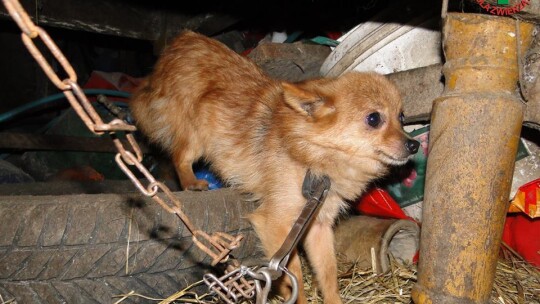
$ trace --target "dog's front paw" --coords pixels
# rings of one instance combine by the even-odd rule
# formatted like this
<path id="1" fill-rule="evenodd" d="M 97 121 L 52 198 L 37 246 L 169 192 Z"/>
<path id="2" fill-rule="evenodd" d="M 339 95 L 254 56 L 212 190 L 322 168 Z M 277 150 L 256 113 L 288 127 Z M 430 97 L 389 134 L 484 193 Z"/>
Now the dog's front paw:
<path id="1" fill-rule="evenodd" d="M 184 189 L 192 191 L 204 191 L 208 190 L 209 186 L 209 185 L 208 181 L 200 179 L 198 179 L 189 184 L 184 186 Z"/>

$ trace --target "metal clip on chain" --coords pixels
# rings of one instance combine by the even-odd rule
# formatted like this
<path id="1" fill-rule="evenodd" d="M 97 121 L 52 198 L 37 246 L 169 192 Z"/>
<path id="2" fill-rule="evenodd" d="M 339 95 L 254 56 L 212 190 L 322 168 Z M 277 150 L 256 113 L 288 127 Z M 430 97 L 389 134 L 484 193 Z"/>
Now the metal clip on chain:
<path id="1" fill-rule="evenodd" d="M 318 209 L 326 199 L 331 183 L 328 176 L 317 177 L 308 170 L 303 183 L 302 192 L 307 201 L 298 218 L 292 227 L 281 247 L 270 260 L 266 266 L 251 268 L 241 266 L 232 271 L 226 271 L 225 275 L 219 278 L 211 274 L 205 275 L 204 280 L 210 291 L 216 294 L 227 303 L 236 303 L 243 298 L 248 299 L 252 298 L 251 292 L 254 284 L 257 297 L 256 304 L 266 304 L 272 281 L 277 279 L 284 274 L 288 276 L 291 282 L 292 292 L 290 298 L 283 303 L 288 304 L 294 304 L 298 296 L 298 280 L 286 267 L 291 254 L 304 234 L 312 219 Z M 256 281 L 246 281 L 245 276 L 250 277 Z M 264 282 L 263 286 L 260 285 Z"/>
<path id="2" fill-rule="evenodd" d="M 329 177 L 327 176 L 318 177 L 314 175 L 308 170 L 303 183 L 302 192 L 307 201 L 301 213 L 291 229 L 287 237 L 281 247 L 273 256 L 268 265 L 269 271 L 278 272 L 280 268 L 285 268 L 291 254 L 300 240 L 303 236 L 315 213 L 325 200 L 331 185 Z"/>
<path id="3" fill-rule="evenodd" d="M 292 252 L 296 247 L 298 243 L 305 233 L 305 231 L 311 222 L 314 215 L 326 198 L 331 185 L 330 180 L 328 176 L 317 177 L 308 170 L 303 183 L 302 192 L 307 201 L 300 215 L 294 224 L 284 242 L 280 248 L 269 261 L 267 268 L 264 267 L 258 271 L 269 271 L 274 280 L 281 276 L 283 271 L 290 278 L 292 285 L 292 290 L 291 297 L 284 302 L 286 304 L 294 304 L 298 296 L 298 282 L 295 276 L 285 268 Z"/>
<path id="4" fill-rule="evenodd" d="M 210 273 L 204 275 L 203 280 L 209 288 L 209 290 L 217 295 L 224 301 L 229 304 L 237 303 L 244 299 L 252 299 L 256 294 L 259 295 L 260 283 L 258 286 L 256 281 L 246 279 L 246 276 L 250 276 L 252 272 L 250 268 L 239 264 L 238 260 L 233 260 L 231 264 L 227 266 L 225 273 L 222 277 L 218 277 Z"/>
<path id="5" fill-rule="evenodd" d="M 212 265 L 227 262 L 230 251 L 238 247 L 243 238 L 242 234 L 236 237 L 220 232 L 209 235 L 196 228 L 182 211 L 180 202 L 163 183 L 157 182 L 150 172 L 142 163 L 143 155 L 131 132 L 136 131 L 136 127 L 127 123 L 120 119 L 115 119 L 108 123 L 104 123 L 78 84 L 75 71 L 61 51 L 44 29 L 35 25 L 17 0 L 3 0 L 5 7 L 22 31 L 22 40 L 31 54 L 49 78 L 64 94 L 74 110 L 92 133 L 99 134 L 109 133 L 119 153 L 114 157 L 120 168 L 144 195 L 152 198 L 168 212 L 176 214 L 193 235 L 193 241 L 200 249 L 212 257 Z M 60 64 L 67 75 L 66 79 L 62 81 L 32 40 L 39 37 L 54 57 Z M 124 131 L 131 149 L 126 149 L 115 133 L 117 131 Z M 146 188 L 128 166 L 134 166 L 149 182 Z M 157 195 L 160 189 L 165 195 L 165 200 Z"/>

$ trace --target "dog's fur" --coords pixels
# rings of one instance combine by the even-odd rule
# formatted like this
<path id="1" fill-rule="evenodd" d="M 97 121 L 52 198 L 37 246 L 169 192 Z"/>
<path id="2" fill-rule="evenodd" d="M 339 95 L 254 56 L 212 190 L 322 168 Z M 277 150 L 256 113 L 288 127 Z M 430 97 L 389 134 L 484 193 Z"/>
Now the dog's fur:
<path id="1" fill-rule="evenodd" d="M 340 303 L 332 226 L 337 215 L 345 206 L 344 200 L 354 199 L 362 193 L 369 182 L 385 173 L 388 165 L 405 163 L 409 155 L 405 145 L 407 139 L 400 122 L 401 102 L 397 89 L 385 78 L 376 74 L 351 72 L 338 78 L 312 80 L 295 84 L 277 81 L 266 76 L 254 63 L 230 50 L 219 42 L 191 32 L 184 32 L 172 42 L 156 64 L 154 72 L 141 86 L 131 101 L 131 107 L 139 128 L 152 140 L 171 154 L 183 189 L 207 189 L 207 182 L 195 179 L 191 165 L 201 157 L 209 161 L 216 172 L 229 183 L 261 200 L 261 205 L 249 218 L 260 238 L 268 256 L 272 256 L 282 243 L 305 203 L 300 189 L 307 169 L 318 175 L 328 174 L 332 183 L 328 197 L 304 238 L 303 245 L 322 291 L 325 303 Z M 295 251 L 287 267 L 298 277 L 301 288 L 298 303 L 305 303 L 299 257 Z M 381 126 L 370 127 L 365 119 L 372 112 L 380 112 Z M 286 298 L 289 290 L 285 281 L 279 288 Z"/>

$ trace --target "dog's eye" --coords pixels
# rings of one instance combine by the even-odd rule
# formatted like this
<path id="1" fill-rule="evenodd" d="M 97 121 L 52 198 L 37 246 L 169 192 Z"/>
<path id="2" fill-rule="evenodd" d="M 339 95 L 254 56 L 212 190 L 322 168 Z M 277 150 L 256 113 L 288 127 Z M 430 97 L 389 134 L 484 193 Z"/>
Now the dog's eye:
<path id="1" fill-rule="evenodd" d="M 380 113 L 378 112 L 373 112 L 366 117 L 366 123 L 370 126 L 374 128 L 376 128 L 381 125 L 381 120 Z"/>
<path id="2" fill-rule="evenodd" d="M 403 124 L 404 126 L 405 118 L 404 114 L 402 111 L 399 115 L 399 120 L 402 126 Z"/>

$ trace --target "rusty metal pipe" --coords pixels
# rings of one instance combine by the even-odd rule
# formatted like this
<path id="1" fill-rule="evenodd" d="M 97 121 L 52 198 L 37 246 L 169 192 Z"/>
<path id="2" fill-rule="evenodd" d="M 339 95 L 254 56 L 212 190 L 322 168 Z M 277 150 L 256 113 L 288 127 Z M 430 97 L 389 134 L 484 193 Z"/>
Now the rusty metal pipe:
<path id="1" fill-rule="evenodd" d="M 457 304 L 464 303 L 487 303 L 492 289 L 501 237 L 523 116 L 523 106 L 515 95 L 518 77 L 518 50 L 524 52 L 530 43 L 533 25 L 511 19 L 485 15 L 450 13 L 445 20 L 443 45 L 447 61 L 444 66 L 445 90 L 442 97 L 435 100 L 431 119 L 430 148 L 427 170 L 421 239 L 418 281 L 413 290 L 413 300 L 417 303 Z"/>

